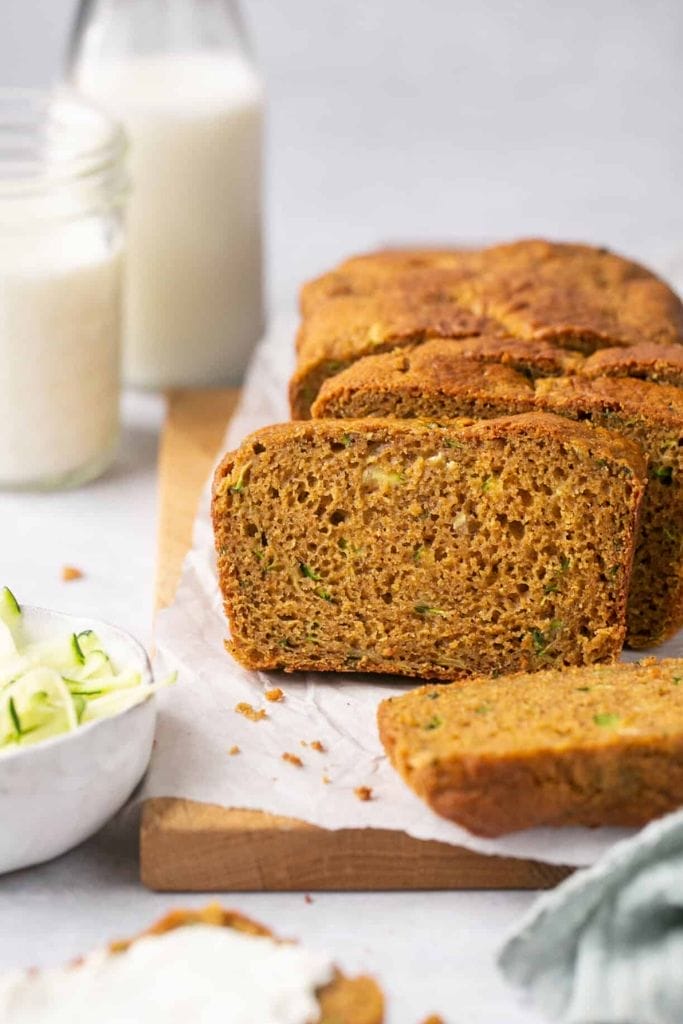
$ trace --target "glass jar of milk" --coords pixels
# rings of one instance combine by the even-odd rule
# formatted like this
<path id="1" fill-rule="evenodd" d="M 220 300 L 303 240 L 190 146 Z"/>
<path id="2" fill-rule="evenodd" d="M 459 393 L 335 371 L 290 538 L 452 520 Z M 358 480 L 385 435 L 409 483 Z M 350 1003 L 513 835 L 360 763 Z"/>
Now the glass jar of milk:
<path id="1" fill-rule="evenodd" d="M 228 0 L 82 0 L 70 53 L 70 82 L 121 120 L 131 141 L 130 161 L 132 189 L 127 218 L 127 248 L 124 326 L 124 377 L 129 384 L 149 388 L 212 386 L 237 383 L 263 327 L 261 223 L 261 154 L 263 95 L 261 83 L 250 56 L 236 7 Z"/>
<path id="2" fill-rule="evenodd" d="M 43 488 L 74 485 L 98 475 L 110 461 L 116 446 L 119 422 L 122 247 L 122 210 L 126 187 L 124 168 L 125 142 L 121 129 L 103 112 L 75 97 L 0 89 L 0 488 Z"/>

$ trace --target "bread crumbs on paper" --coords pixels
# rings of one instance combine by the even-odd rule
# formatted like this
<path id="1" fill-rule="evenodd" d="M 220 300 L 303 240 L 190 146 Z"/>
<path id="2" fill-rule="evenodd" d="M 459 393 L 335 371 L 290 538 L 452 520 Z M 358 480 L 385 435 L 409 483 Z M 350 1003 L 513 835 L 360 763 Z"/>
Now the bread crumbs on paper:
<path id="1" fill-rule="evenodd" d="M 322 742 L 318 740 L 310 742 L 310 747 L 318 752 L 322 753 L 326 752 L 326 748 Z"/>
<path id="2" fill-rule="evenodd" d="M 234 756 L 240 754 L 241 752 L 241 748 L 237 745 L 233 745 L 229 750 L 228 752 L 230 756 Z"/>
<path id="3" fill-rule="evenodd" d="M 297 767 L 303 767 L 303 762 L 299 756 L 295 754 L 288 752 L 282 753 L 282 760 L 283 760 Z"/>
<path id="4" fill-rule="evenodd" d="M 61 577 L 64 582 L 68 582 L 78 580 L 84 577 L 84 572 L 76 566 L 70 565 L 63 565 L 61 573 Z"/>
<path id="5" fill-rule="evenodd" d="M 360 786 L 355 788 L 354 792 L 359 800 L 365 802 L 369 801 L 373 799 L 373 792 L 371 787 L 364 786 Z"/>
<path id="6" fill-rule="evenodd" d="M 442 1017 L 438 1015 L 431 1015 L 423 1021 L 423 1024 L 444 1024 L 444 1021 Z"/>
<path id="7" fill-rule="evenodd" d="M 271 702 L 279 702 L 283 700 L 285 695 L 281 688 L 277 687 L 266 691 L 265 694 L 266 699 Z"/>
<path id="8" fill-rule="evenodd" d="M 328 775 L 324 775 L 323 774 L 322 779 L 323 784 L 328 785 L 332 782 Z"/>
<path id="9" fill-rule="evenodd" d="M 239 702 L 234 709 L 235 712 L 240 714 L 252 721 L 257 722 L 262 720 L 268 717 L 267 712 L 263 709 L 255 709 L 249 702 Z"/>

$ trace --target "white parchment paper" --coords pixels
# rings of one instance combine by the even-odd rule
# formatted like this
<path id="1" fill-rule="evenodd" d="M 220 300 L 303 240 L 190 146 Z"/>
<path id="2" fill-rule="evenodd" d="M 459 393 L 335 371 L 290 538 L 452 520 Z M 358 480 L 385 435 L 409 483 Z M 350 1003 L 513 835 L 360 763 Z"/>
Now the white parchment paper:
<path id="1" fill-rule="evenodd" d="M 404 785 L 385 759 L 376 731 L 375 714 L 379 700 L 411 687 L 348 675 L 260 673 L 244 670 L 223 649 L 227 628 L 217 587 L 207 485 L 195 525 L 192 550 L 187 556 L 176 598 L 158 617 L 156 637 L 160 670 L 178 669 L 179 683 L 159 694 L 160 712 L 153 759 L 142 797 L 175 796 L 232 808 L 258 809 L 305 820 L 328 829 L 359 828 L 400 829 L 416 838 L 439 840 L 485 853 L 535 858 L 551 863 L 587 866 L 629 830 L 610 829 L 534 829 L 496 840 L 481 839 L 438 817 Z M 240 406 L 226 437 L 226 450 L 237 445 L 244 436 L 260 426 L 290 418 L 285 388 L 293 365 L 294 316 L 279 317 L 255 354 Z M 234 712 L 235 704 L 244 701 L 267 711 L 268 718 L 256 723 Z M 683 633 L 656 652 L 663 657 L 683 654 Z M 284 702 L 270 703 L 264 699 L 265 690 L 278 686 L 285 692 Z M 372 788 L 372 799 L 363 803 L 353 791 L 362 785 Z M 285 751 L 299 756 L 302 768 L 282 760 Z M 318 740 L 325 746 L 324 754 L 304 745 Z M 241 749 L 238 755 L 228 753 L 235 745 Z"/>

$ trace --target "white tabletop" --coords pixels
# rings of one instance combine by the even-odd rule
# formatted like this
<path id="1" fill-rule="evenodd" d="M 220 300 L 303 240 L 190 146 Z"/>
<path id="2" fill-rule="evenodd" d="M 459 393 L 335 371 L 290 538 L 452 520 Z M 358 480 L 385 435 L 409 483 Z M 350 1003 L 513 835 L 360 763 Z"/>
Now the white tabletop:
<path id="1" fill-rule="evenodd" d="M 201 905 L 216 897 L 283 933 L 330 952 L 346 971 L 373 972 L 389 996 L 388 1024 L 416 1024 L 430 1012 L 439 1012 L 449 1024 L 531 1024 L 539 1018 L 519 1006 L 516 995 L 505 987 L 494 967 L 494 955 L 505 934 L 533 899 L 533 894 L 515 892 L 314 894 L 311 903 L 301 894 L 174 895 L 149 893 L 138 881 L 136 820 L 132 816 L 56 862 L 0 879 L 0 967 L 62 962 L 112 938 L 134 934 L 172 907 Z M 10 585 L 20 599 L 114 621 L 150 644 L 156 547 L 156 449 L 164 407 L 160 397 L 135 394 L 124 401 L 124 434 L 120 458 L 105 478 L 78 491 L 46 495 L 24 494 L 3 495 L 0 501 L 0 582 Z M 65 583 L 60 579 L 63 565 L 74 564 L 85 573 L 83 580 Z"/>

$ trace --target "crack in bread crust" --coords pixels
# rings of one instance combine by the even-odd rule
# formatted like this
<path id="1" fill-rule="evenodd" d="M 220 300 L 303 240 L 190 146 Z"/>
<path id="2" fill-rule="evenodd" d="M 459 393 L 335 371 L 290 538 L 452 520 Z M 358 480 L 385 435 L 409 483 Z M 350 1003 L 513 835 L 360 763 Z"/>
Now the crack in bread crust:
<path id="1" fill-rule="evenodd" d="M 331 272 L 305 285 L 301 294 L 302 324 L 297 338 L 298 366 L 289 387 L 293 417 L 305 419 L 323 381 L 362 356 L 437 338 L 454 340 L 480 337 L 537 343 L 587 354 L 601 349 L 641 344 L 674 345 L 683 341 L 683 307 L 672 289 L 642 266 L 607 251 L 587 246 L 530 239 L 480 250 L 401 250 L 372 253 L 347 260 Z"/>

